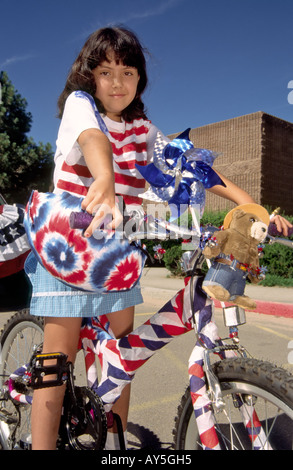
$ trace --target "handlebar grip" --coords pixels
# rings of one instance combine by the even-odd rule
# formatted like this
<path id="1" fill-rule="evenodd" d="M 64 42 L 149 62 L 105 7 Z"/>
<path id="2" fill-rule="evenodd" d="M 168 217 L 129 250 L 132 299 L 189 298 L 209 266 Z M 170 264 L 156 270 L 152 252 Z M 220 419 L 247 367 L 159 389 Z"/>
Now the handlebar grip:
<path id="1" fill-rule="evenodd" d="M 279 236 L 283 235 L 283 233 L 278 231 L 275 223 L 270 223 L 268 229 L 268 231 L 269 235 L 274 236 Z M 288 236 L 289 238 L 292 234 L 293 236 L 293 227 L 289 227 L 288 230 Z"/>
<path id="2" fill-rule="evenodd" d="M 86 212 L 71 212 L 69 220 L 70 227 L 74 229 L 85 229 L 89 226 L 93 219 L 92 215 Z"/>

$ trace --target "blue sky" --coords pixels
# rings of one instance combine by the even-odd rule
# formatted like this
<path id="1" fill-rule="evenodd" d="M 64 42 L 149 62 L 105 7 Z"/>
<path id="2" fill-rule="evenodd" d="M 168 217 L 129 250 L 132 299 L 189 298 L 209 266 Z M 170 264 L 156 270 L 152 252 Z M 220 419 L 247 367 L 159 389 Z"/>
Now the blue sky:
<path id="1" fill-rule="evenodd" d="M 51 0 L 44 2 L 37 0 L 0 0 L 0 70 L 5 70 L 18 91 L 28 102 L 28 109 L 33 115 L 32 137 L 38 142 L 50 142 L 54 149 L 59 123 L 56 117 L 56 102 L 64 86 L 68 71 L 88 36 L 95 30 L 109 24 L 123 24 L 136 32 L 144 45 L 149 50 L 148 65 L 150 84 L 144 96 L 149 118 L 166 134 L 182 131 L 189 127 L 193 128 L 251 113 L 262 111 L 293 123 L 293 98 L 290 103 L 289 93 L 293 88 L 293 0 L 97 0 Z"/>

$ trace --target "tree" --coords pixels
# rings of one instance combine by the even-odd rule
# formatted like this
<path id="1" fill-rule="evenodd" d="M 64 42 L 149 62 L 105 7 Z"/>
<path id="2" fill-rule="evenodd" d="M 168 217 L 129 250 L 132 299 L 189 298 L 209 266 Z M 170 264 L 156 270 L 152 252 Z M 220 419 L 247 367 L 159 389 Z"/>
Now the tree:
<path id="1" fill-rule="evenodd" d="M 26 204 L 32 189 L 37 189 L 40 191 L 48 191 L 52 180 L 53 162 L 53 153 L 51 145 L 40 143 L 37 145 L 34 140 L 26 135 L 30 131 L 32 122 L 32 114 L 26 111 L 27 106 L 27 102 L 15 89 L 8 77 L 7 72 L 0 72 L 0 191 L 8 202 L 12 203 L 16 202 Z"/>

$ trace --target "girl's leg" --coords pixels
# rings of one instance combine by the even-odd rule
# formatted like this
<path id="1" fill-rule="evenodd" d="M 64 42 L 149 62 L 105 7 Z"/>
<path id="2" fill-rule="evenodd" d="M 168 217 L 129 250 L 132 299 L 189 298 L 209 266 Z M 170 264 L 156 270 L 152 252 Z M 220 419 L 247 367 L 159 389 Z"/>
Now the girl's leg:
<path id="1" fill-rule="evenodd" d="M 65 386 L 60 386 L 56 387 L 34 390 L 31 419 L 32 427 L 32 448 L 35 450 L 55 450 L 63 400 L 65 390 Z M 68 355 L 68 361 L 74 363 L 77 351 L 81 325 L 81 318 L 55 318 L 47 317 L 45 321 L 43 353 L 61 352 Z"/>
<path id="2" fill-rule="evenodd" d="M 110 322 L 110 326 L 116 338 L 118 339 L 128 334 L 133 331 L 134 315 L 134 307 L 129 307 L 125 309 L 118 312 L 114 312 L 107 315 Z M 130 385 L 127 385 L 123 390 L 120 397 L 112 408 L 113 412 L 118 414 L 122 420 L 123 430 L 125 431 L 127 427 L 128 414 L 130 398 Z M 109 432 L 117 432 L 115 425 Z"/>

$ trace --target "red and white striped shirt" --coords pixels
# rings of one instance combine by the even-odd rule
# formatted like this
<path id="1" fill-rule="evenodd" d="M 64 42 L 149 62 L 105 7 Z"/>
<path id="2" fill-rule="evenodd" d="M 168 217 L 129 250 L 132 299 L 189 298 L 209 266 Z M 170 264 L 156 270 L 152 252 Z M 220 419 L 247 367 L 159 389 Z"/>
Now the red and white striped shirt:
<path id="1" fill-rule="evenodd" d="M 113 152 L 115 180 L 115 191 L 117 195 L 122 195 L 126 204 L 141 203 L 142 199 L 137 196 L 144 192 L 145 181 L 137 169 L 136 164 L 144 166 L 151 161 L 154 144 L 158 130 L 150 121 L 142 119 L 135 120 L 129 123 L 112 121 L 106 116 L 102 116 L 109 132 L 109 138 L 112 145 Z M 84 130 L 92 128 L 100 129 L 99 125 L 90 102 L 72 93 L 67 99 L 57 138 L 57 148 L 55 156 L 55 169 L 54 176 L 55 192 L 66 191 L 79 196 L 85 196 L 93 180 L 77 142 L 78 137 Z"/>

